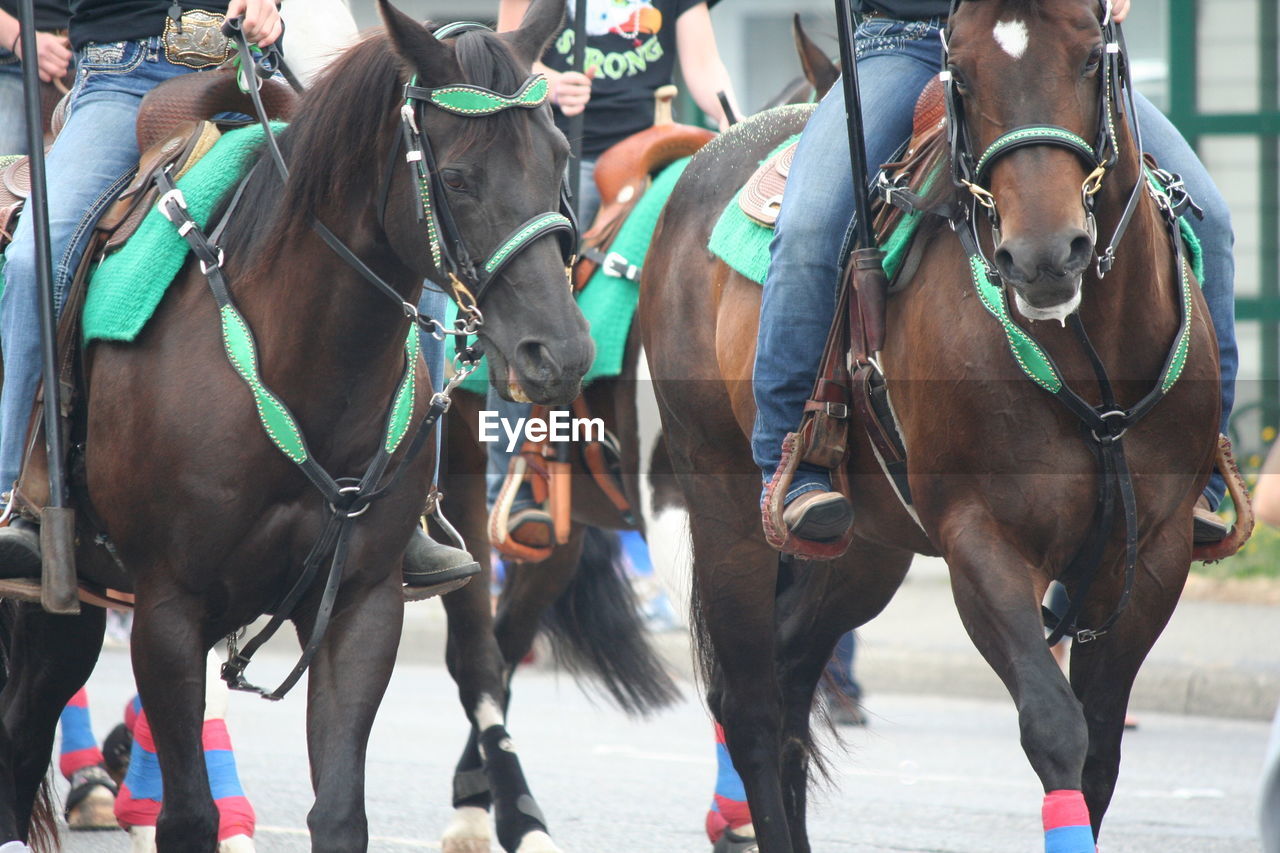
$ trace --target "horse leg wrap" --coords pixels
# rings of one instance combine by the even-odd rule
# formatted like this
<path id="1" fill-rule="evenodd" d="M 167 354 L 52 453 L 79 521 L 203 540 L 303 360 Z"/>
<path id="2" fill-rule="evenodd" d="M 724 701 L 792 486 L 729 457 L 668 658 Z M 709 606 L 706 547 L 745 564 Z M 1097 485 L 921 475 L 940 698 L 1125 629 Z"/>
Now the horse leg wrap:
<path id="1" fill-rule="evenodd" d="M 0 846 L 0 853 L 33 853 L 27 845 L 20 841 L 15 840 L 6 843 Z"/>
<path id="2" fill-rule="evenodd" d="M 493 725 L 480 734 L 480 745 L 494 797 L 497 839 L 505 850 L 516 850 L 525 834 L 535 831 L 547 832 L 545 820 L 529 789 L 509 734 L 503 725 Z"/>
<path id="3" fill-rule="evenodd" d="M 453 806 L 456 808 L 464 806 L 475 806 L 487 809 L 491 801 L 490 787 L 488 778 L 483 768 L 456 771 L 453 780 Z"/>
<path id="4" fill-rule="evenodd" d="M 743 782 L 733 765 L 726 744 L 723 728 L 718 722 L 715 726 L 717 769 L 717 777 L 712 805 L 707 815 L 705 828 L 709 839 L 713 844 L 718 841 L 726 829 L 735 830 L 751 824 L 751 816 Z"/>
<path id="5" fill-rule="evenodd" d="M 1045 834 L 1045 853 L 1095 853 L 1096 848 L 1087 806 L 1080 790 L 1059 790 L 1050 792 L 1045 796 L 1042 811 Z"/>
<path id="6" fill-rule="evenodd" d="M 70 780 L 74 773 L 84 768 L 101 764 L 103 759 L 92 730 L 86 690 L 82 687 L 71 699 L 61 713 L 60 718 L 61 738 L 59 764 L 59 768 L 64 778 Z"/>

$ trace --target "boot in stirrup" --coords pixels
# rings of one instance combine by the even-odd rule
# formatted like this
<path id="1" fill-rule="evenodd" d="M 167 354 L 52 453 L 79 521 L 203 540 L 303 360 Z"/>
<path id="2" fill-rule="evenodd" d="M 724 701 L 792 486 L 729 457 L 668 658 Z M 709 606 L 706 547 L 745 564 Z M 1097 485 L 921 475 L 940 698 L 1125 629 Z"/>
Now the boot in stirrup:
<path id="1" fill-rule="evenodd" d="M 480 566 L 469 553 L 463 550 L 437 542 L 428 536 L 419 526 L 414 532 L 405 553 L 403 566 L 404 598 L 409 601 L 416 601 L 451 592 L 464 586 L 474 576 L 480 572 Z"/>

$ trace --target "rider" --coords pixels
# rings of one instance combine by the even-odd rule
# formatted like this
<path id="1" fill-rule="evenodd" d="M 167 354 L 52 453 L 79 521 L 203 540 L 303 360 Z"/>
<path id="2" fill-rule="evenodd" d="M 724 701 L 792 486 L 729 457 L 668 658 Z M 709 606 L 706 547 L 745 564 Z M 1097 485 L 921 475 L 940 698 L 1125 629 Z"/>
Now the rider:
<path id="1" fill-rule="evenodd" d="M 229 58 L 231 45 L 219 32 L 224 17 L 243 16 L 243 30 L 249 41 L 265 47 L 277 42 L 283 27 L 273 0 L 134 0 L 126 5 L 110 0 L 71 0 L 70 36 L 78 67 L 65 125 L 47 156 L 49 218 L 56 302 L 59 311 L 99 216 L 131 176 L 139 158 L 134 125 L 144 94 L 168 78 L 215 68 Z M 0 483 L 4 489 L 16 481 L 22 464 L 28 424 L 41 371 L 38 292 L 35 269 L 34 224 L 24 216 L 6 253 L 4 294 L 0 301 L 0 341 L 3 345 L 5 380 L 0 396 Z M 439 584 L 439 575 L 475 565 L 469 553 L 434 542 L 420 531 L 410 542 L 404 559 L 404 578 L 414 597 L 422 597 Z M 0 528 L 0 571 L 12 576 L 40 577 L 39 537 L 32 524 L 16 516 L 8 527 Z"/>
<path id="2" fill-rule="evenodd" d="M 757 411 L 752 438 L 753 454 L 767 485 L 779 467 L 783 438 L 798 426 L 813 383 L 836 302 L 841 248 L 854 211 L 842 85 L 835 85 L 817 107 L 800 140 L 771 246 L 771 265 L 764 287 L 754 374 L 754 393 Z M 950 6 L 949 0 L 850 0 L 862 19 L 856 39 L 867 162 L 871 171 L 890 159 L 899 145 L 910 137 L 915 97 L 943 67 L 942 32 Z M 1234 328 L 1232 229 L 1227 205 L 1202 164 L 1172 123 L 1139 93 L 1135 97 L 1144 143 L 1163 168 L 1180 175 L 1206 216 L 1190 222 L 1203 248 L 1204 278 L 1202 286 L 1218 340 L 1222 399 L 1221 432 L 1225 432 L 1232 405 L 1238 360 Z M 853 522 L 853 509 L 846 497 L 832 488 L 829 470 L 802 462 L 784 499 L 783 521 L 796 539 L 823 543 L 840 539 Z M 1227 529 L 1214 513 L 1226 487 L 1220 474 L 1215 473 L 1196 506 L 1196 542 L 1217 541 Z M 1130 0 L 1111 0 L 1113 17 L 1118 21 L 1128 15 Z"/>
<path id="3" fill-rule="evenodd" d="M 25 126 L 20 41 L 21 30 L 16 0 L 0 0 L 0 119 L 0 155 L 27 153 Z M 42 81 L 48 83 L 66 76 L 73 55 L 66 34 L 69 13 L 66 0 L 37 0 L 35 7 L 36 38 L 39 74 Z"/>
<path id="4" fill-rule="evenodd" d="M 724 129 L 728 123 L 717 95 L 724 91 L 732 104 L 732 87 L 720 57 L 706 0 L 587 0 L 585 74 L 572 69 L 574 34 L 572 21 L 533 70 L 548 75 L 557 124 L 568 133 L 568 118 L 584 113 L 578 215 L 584 231 L 592 222 L 601 202 L 593 175 L 597 158 L 609 147 L 653 125 L 654 92 L 671 83 L 677 55 L 685 82 L 698 106 Z M 518 543 L 537 549 L 552 542 L 552 518 L 535 503 L 528 482 L 520 487 L 510 513 L 508 535 Z M 504 442 L 491 442 L 489 446 L 488 486 L 489 505 L 495 504 L 511 459 Z M 505 402 L 490 388 L 486 406 L 511 425 L 530 415 L 529 404 Z M 498 27 L 500 31 L 517 28 L 531 0 L 500 0 Z M 574 2 L 567 3 L 572 19 Z"/>

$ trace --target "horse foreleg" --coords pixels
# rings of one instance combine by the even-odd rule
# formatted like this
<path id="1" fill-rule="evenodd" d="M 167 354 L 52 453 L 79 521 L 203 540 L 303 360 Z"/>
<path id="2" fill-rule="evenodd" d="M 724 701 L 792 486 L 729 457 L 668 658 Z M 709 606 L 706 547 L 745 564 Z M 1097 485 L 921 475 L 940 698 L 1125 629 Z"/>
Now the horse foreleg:
<path id="1" fill-rule="evenodd" d="M 1082 710 L 1045 642 L 1038 587 L 1034 582 L 1035 569 L 996 533 L 980 524 L 955 525 L 957 539 L 945 549 L 951 573 L 953 594 L 961 619 L 974 644 L 1008 689 L 1018 710 L 1022 746 L 1046 793 L 1042 813 L 1047 842 L 1051 836 L 1058 853 L 1094 853 L 1094 843 L 1081 788 L 1088 734 Z"/>
<path id="2" fill-rule="evenodd" d="M 481 559 L 483 573 L 466 586 L 441 598 L 447 615 L 448 635 L 445 661 L 458 689 L 459 697 L 471 723 L 470 735 L 455 770 L 452 802 L 455 812 L 442 837 L 442 846 L 445 853 L 489 853 L 491 835 L 489 812 L 493 798 L 479 746 L 479 734 L 474 722 L 474 711 L 479 705 L 481 695 L 491 697 L 503 708 L 506 704 L 506 680 L 505 667 L 493 630 L 488 563 L 487 559 Z"/>
<path id="3" fill-rule="evenodd" d="M 1070 664 L 1071 683 L 1082 704 L 1090 735 L 1083 773 L 1083 790 L 1096 838 L 1113 794 L 1120 765 L 1122 732 L 1131 689 L 1141 664 L 1171 616 L 1185 582 L 1190 562 L 1188 535 L 1191 526 L 1180 519 L 1144 546 L 1138 565 L 1133 594 L 1126 611 L 1107 634 L 1093 642 L 1073 645 Z M 1119 590 L 1115 585 L 1099 591 L 1097 602 L 1086 605 L 1081 624 L 1098 626 L 1106 619 Z"/>
<path id="4" fill-rule="evenodd" d="M 204 711 L 207 645 L 201 630 L 202 602 L 177 590 L 159 589 L 147 584 L 148 596 L 139 595 L 131 641 L 132 659 L 139 693 L 147 712 L 163 783 L 163 804 L 155 827 L 155 844 L 160 853 L 213 853 L 218 847 L 219 814 L 214 802 L 205 766 L 202 736 Z"/>
<path id="5" fill-rule="evenodd" d="M 104 630 L 104 610 L 87 606 L 78 617 L 52 616 L 35 607 L 6 602 L 0 606 L 10 609 L 5 618 L 13 620 L 7 677 L 0 700 L 3 728 L 0 737 L 0 845 L 14 839 L 57 838 L 56 817 L 46 795 L 39 792 L 48 770 L 59 713 L 78 689 L 86 682 L 97 660 Z"/>
<path id="6" fill-rule="evenodd" d="M 307 819 L 314 853 L 351 853 L 368 849 L 368 825 L 365 807 L 365 771 L 368 740 L 374 719 L 390 679 L 401 634 L 403 604 L 398 571 L 387 571 L 384 579 L 375 586 L 340 592 L 347 600 L 339 600 L 326 634 L 308 672 L 307 739 L 315 801 Z M 310 615 L 297 621 L 300 637 L 308 637 L 312 628 Z"/>

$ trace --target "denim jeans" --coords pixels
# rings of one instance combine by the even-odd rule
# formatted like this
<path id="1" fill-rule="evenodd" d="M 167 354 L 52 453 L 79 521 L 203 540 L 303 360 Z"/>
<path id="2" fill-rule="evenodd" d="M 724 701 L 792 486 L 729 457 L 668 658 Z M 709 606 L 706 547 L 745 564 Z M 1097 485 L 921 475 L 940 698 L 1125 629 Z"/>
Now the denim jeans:
<path id="1" fill-rule="evenodd" d="M 7 51 L 0 50 L 0 156 L 8 154 L 27 154 L 25 112 L 21 66 Z"/>
<path id="2" fill-rule="evenodd" d="M 771 247 L 772 264 L 764 286 L 754 374 L 754 393 L 757 411 L 752 438 L 753 456 L 767 483 L 778 467 L 784 436 L 798 427 L 817 369 L 837 298 L 840 252 L 854 214 L 842 86 L 836 85 L 821 102 L 806 127 L 793 164 Z M 889 159 L 910 134 L 915 97 L 942 65 L 940 30 L 926 23 L 872 19 L 859 26 L 856 42 L 866 148 L 870 169 Z M 1139 94 L 1136 103 L 1145 146 L 1164 167 L 1181 174 L 1194 198 L 1206 210 L 1205 220 L 1191 222 L 1206 251 L 1204 291 L 1218 339 L 1222 374 L 1223 432 L 1233 400 L 1238 359 L 1235 339 L 1233 235 L 1227 205 L 1198 158 L 1167 118 Z M 806 491 L 831 489 L 828 471 L 801 462 L 787 496 L 788 502 Z M 1205 491 L 1215 508 L 1225 487 L 1217 473 Z"/>
<path id="3" fill-rule="evenodd" d="M 163 80 L 193 71 L 166 61 L 159 37 L 136 41 L 86 45 L 77 52 L 78 70 L 71 94 L 67 122 L 46 158 L 55 304 L 60 314 L 68 287 L 91 236 L 94 224 L 136 167 L 139 155 L 134 125 L 142 97 Z M 38 291 L 36 278 L 33 224 L 28 216 L 19 223 L 13 243 L 6 252 L 5 289 L 0 305 L 0 342 L 3 346 L 4 383 L 0 398 L 0 486 L 6 490 L 16 480 L 22 460 L 28 422 L 41 370 Z"/>
<path id="4" fill-rule="evenodd" d="M 512 452 L 506 450 L 507 440 L 505 433 L 500 427 L 498 431 L 499 440 L 487 443 L 488 459 L 486 477 L 488 505 L 490 509 L 496 501 L 507 473 L 511 459 L 519 452 L 519 442 Z M 583 159 L 581 169 L 580 202 L 578 206 L 582 232 L 587 231 L 601 204 L 601 198 L 594 181 L 595 159 Z M 497 412 L 500 421 L 514 425 L 519 419 L 529 417 L 533 408 L 532 404 L 506 401 L 491 386 L 486 395 L 486 409 Z M 513 507 L 514 511 L 533 506 L 533 497 L 530 485 L 525 483 L 520 486 Z"/>

